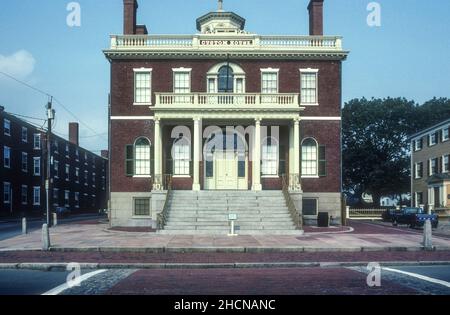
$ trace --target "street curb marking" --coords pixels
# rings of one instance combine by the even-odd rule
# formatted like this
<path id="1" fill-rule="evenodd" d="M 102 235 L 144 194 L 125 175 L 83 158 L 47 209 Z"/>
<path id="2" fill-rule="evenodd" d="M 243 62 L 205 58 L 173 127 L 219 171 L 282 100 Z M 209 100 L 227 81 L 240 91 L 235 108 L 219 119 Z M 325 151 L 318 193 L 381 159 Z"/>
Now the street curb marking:
<path id="1" fill-rule="evenodd" d="M 58 295 L 64 291 L 71 288 L 69 286 L 67 283 L 65 283 L 57 287 L 42 294 L 43 295 Z M 107 270 L 98 270 L 83 275 L 79 278 L 80 284 L 84 281 L 85 281 L 92 277 L 101 273 L 105 272 Z"/>
<path id="2" fill-rule="evenodd" d="M 402 274 L 432 283 L 442 285 L 446 287 L 450 288 L 450 282 L 445 281 L 433 278 L 415 273 L 409 272 L 404 271 L 390 268 L 384 267 L 383 267 L 380 269 L 396 273 L 398 273 Z"/>
<path id="3" fill-rule="evenodd" d="M 351 267 L 366 267 L 369 262 L 359 262 L 268 262 L 230 263 L 80 263 L 80 269 L 98 269 L 102 270 L 109 269 L 247 269 L 251 268 L 255 269 L 268 268 L 266 269 L 279 268 L 296 268 L 313 267 L 328 268 Z M 66 270 L 68 263 L 23 263 L 9 264 L 0 264 L 0 270 L 16 269 L 21 270 L 40 270 L 44 271 L 61 270 Z M 389 266 L 420 266 L 443 265 L 450 265 L 450 261 L 386 261 L 380 263 L 380 265 Z"/>

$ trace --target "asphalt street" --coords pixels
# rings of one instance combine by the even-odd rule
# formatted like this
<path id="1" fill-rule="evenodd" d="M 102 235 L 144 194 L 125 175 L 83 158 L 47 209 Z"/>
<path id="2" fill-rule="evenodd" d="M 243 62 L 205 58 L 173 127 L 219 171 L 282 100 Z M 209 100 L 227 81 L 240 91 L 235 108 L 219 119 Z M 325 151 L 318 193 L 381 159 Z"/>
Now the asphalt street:
<path id="1" fill-rule="evenodd" d="M 17 220 L 13 222 L 0 222 L 0 241 L 14 237 L 22 234 L 22 220 Z M 58 224 L 62 225 L 75 222 L 88 220 L 105 217 L 103 215 L 93 214 L 95 215 L 89 214 L 83 214 L 81 215 L 74 215 L 63 219 L 59 219 Z M 41 229 L 43 224 L 46 223 L 42 220 L 38 220 L 34 219 L 27 222 L 29 232 L 36 230 Z"/>
<path id="2" fill-rule="evenodd" d="M 168 270 L 148 269 L 144 270 L 116 269 L 95 271 L 90 269 L 80 272 L 87 278 L 82 281 L 80 286 L 61 288 L 66 282 L 69 272 L 61 271 L 0 270 L 0 295 L 12 294 L 17 295 L 39 295 L 50 292 L 63 295 L 173 295 L 300 295 L 305 294 L 320 295 L 327 294 L 350 295 L 383 295 L 387 294 L 418 295 L 450 295 L 450 267 L 446 265 L 431 265 L 429 266 L 383 266 L 381 274 L 381 287 L 369 287 L 366 280 L 368 272 L 366 267 L 340 268 L 323 268 L 318 267 L 306 268 L 235 269 L 178 269 Z"/>

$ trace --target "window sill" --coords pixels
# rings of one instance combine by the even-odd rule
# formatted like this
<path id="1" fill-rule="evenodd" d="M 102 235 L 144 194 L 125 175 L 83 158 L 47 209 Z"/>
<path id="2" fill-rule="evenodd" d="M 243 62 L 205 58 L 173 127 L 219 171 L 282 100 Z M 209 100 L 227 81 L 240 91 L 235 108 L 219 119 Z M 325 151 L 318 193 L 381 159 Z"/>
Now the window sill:
<path id="1" fill-rule="evenodd" d="M 268 179 L 272 178 L 276 179 L 275 178 L 277 179 L 281 177 L 278 175 L 262 175 L 261 178 L 270 178 Z"/>
<path id="2" fill-rule="evenodd" d="M 146 216 L 148 215 L 143 216 L 145 215 L 139 216 L 134 215 L 133 214 L 132 219 L 145 219 L 149 220 L 147 219 L 152 219 L 151 215 Z"/>
<path id="3" fill-rule="evenodd" d="M 319 106 L 319 103 L 300 103 L 300 106 Z"/>
<path id="4" fill-rule="evenodd" d="M 321 177 L 317 176 L 301 176 L 301 178 L 308 179 L 318 179 Z"/>
<path id="5" fill-rule="evenodd" d="M 133 106 L 152 106 L 152 103 L 133 103 Z"/>
<path id="6" fill-rule="evenodd" d="M 150 175 L 135 175 L 131 177 L 135 178 L 152 178 L 152 176 Z"/>
<path id="7" fill-rule="evenodd" d="M 189 175 L 173 175 L 172 178 L 191 178 L 191 176 Z"/>

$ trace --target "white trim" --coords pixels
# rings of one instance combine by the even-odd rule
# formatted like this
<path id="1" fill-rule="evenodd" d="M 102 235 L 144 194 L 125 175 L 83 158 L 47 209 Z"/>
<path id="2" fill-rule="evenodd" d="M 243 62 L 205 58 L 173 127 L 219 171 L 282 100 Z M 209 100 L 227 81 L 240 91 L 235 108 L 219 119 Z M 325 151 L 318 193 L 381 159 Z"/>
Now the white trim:
<path id="1" fill-rule="evenodd" d="M 343 119 L 340 117 L 336 116 L 336 117 L 318 116 L 301 116 L 300 119 L 301 120 L 322 121 L 340 121 Z"/>
<path id="2" fill-rule="evenodd" d="M 188 175 L 173 175 L 172 178 L 192 178 L 192 176 Z"/>
<path id="3" fill-rule="evenodd" d="M 151 68 L 146 68 L 143 67 L 139 68 L 135 68 L 134 67 L 133 72 L 137 73 L 142 72 L 151 72 L 154 70 Z"/>
<path id="4" fill-rule="evenodd" d="M 271 178 L 275 179 L 275 178 L 277 179 L 281 177 L 278 175 L 261 175 L 261 178 Z"/>
<path id="5" fill-rule="evenodd" d="M 152 178 L 152 176 L 150 175 L 133 175 L 132 178 Z"/>
<path id="6" fill-rule="evenodd" d="M 281 69 L 277 68 L 272 68 L 268 67 L 270 68 L 261 68 L 260 71 L 264 73 L 272 73 L 274 72 L 279 73 L 279 70 Z"/>
<path id="7" fill-rule="evenodd" d="M 110 119 L 113 120 L 155 120 L 155 117 L 153 116 L 111 116 Z"/>
<path id="8" fill-rule="evenodd" d="M 317 176 L 312 176 L 306 175 L 302 175 L 301 178 L 310 179 L 318 179 L 321 177 Z"/>
<path id="9" fill-rule="evenodd" d="M 172 71 L 175 72 L 192 72 L 192 68 L 187 68 L 181 67 L 179 68 L 172 68 Z"/>
<path id="10" fill-rule="evenodd" d="M 302 73 L 318 73 L 319 71 L 319 69 L 307 68 L 301 68 L 298 70 Z"/>

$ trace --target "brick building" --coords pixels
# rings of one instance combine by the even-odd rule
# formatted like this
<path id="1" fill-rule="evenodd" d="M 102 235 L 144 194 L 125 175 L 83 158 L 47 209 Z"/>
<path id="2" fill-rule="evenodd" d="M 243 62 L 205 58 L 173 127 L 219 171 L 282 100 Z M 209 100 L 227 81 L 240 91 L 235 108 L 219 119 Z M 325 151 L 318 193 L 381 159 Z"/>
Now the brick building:
<path id="1" fill-rule="evenodd" d="M 104 52 L 111 65 L 111 217 L 113 225 L 155 225 L 159 211 L 170 211 L 170 204 L 163 207 L 164 201 L 175 198 L 166 194 L 168 177 L 174 192 L 181 190 L 190 191 L 196 196 L 203 196 L 198 192 L 224 191 L 228 195 L 242 191 L 254 192 L 257 199 L 276 195 L 274 191 L 282 191 L 284 177 L 298 210 L 305 220 L 316 220 L 319 211 L 327 212 L 339 222 L 341 200 L 341 93 L 342 63 L 349 53 L 343 49 L 341 36 L 323 36 L 323 0 L 311 0 L 308 7 L 310 23 L 310 36 L 263 36 L 245 31 L 245 19 L 235 13 L 224 11 L 220 0 L 218 10 L 201 16 L 196 22 L 198 33 L 193 35 L 149 35 L 145 26 L 136 24 L 138 4 L 136 0 L 124 0 L 124 35 L 111 35 L 111 47 Z"/>
<path id="2" fill-rule="evenodd" d="M 450 119 L 447 120 L 419 132 L 410 137 L 411 145 L 411 178 L 412 206 L 422 206 L 432 207 L 433 209 L 450 207 L 450 169 L 449 165 L 450 151 Z"/>
<path id="3" fill-rule="evenodd" d="M 43 214 L 46 209 L 45 177 L 47 168 L 47 152 L 46 131 L 6 111 L 0 106 L 0 153 L 3 158 L 0 167 L 0 181 L 2 188 L 2 194 L 0 194 L 0 217 L 25 215 L 38 216 Z M 107 172 L 108 160 L 80 147 L 78 141 L 79 128 L 77 123 L 69 123 L 69 141 L 52 134 L 52 154 L 53 158 L 51 171 L 53 188 L 50 195 L 52 208 L 59 206 L 64 206 L 75 212 L 93 212 L 107 208 L 108 189 L 107 184 Z"/>

